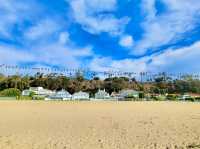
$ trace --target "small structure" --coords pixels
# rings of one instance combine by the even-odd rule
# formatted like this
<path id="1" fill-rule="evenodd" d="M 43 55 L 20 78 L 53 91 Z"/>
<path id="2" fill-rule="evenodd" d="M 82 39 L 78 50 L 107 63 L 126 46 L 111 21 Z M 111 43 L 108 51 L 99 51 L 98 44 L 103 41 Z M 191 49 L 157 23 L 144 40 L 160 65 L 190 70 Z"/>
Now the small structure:
<path id="1" fill-rule="evenodd" d="M 81 92 L 78 92 L 72 95 L 72 99 L 75 100 L 89 100 L 89 94 L 85 92 L 79 91 Z"/>
<path id="2" fill-rule="evenodd" d="M 35 96 L 39 96 L 44 97 L 49 96 L 54 94 L 56 92 L 54 92 L 50 90 L 45 89 L 42 87 L 31 87 L 27 90 L 22 91 L 22 95 L 25 96 L 30 96 L 31 93 L 34 93 Z"/>
<path id="3" fill-rule="evenodd" d="M 104 90 L 99 90 L 95 95 L 95 99 L 100 99 L 105 100 L 106 99 L 110 99 L 110 95 Z"/>
<path id="4" fill-rule="evenodd" d="M 200 96 L 200 94 L 196 93 L 189 93 L 187 94 L 193 98 L 199 98 Z"/>
<path id="5" fill-rule="evenodd" d="M 119 95 L 120 93 L 120 97 L 121 99 L 130 98 L 139 98 L 139 92 L 134 90 L 124 90 L 120 91 Z"/>
<path id="6" fill-rule="evenodd" d="M 180 96 L 177 98 L 180 100 L 188 100 L 186 99 L 192 98 L 189 94 L 185 94 Z"/>
<path id="7" fill-rule="evenodd" d="M 46 100 L 71 100 L 72 99 L 72 95 L 68 92 L 63 89 L 60 91 L 59 91 L 52 95 L 47 98 L 44 99 Z"/>
<path id="8" fill-rule="evenodd" d="M 23 90 L 22 92 L 22 96 L 30 96 L 31 92 L 30 90 Z"/>
<path id="9" fill-rule="evenodd" d="M 49 96 L 54 94 L 56 92 L 50 91 L 52 90 L 45 89 L 42 87 L 30 87 L 30 89 L 28 89 L 36 94 L 34 95 L 43 96 Z"/>
<path id="10" fill-rule="evenodd" d="M 111 98 L 115 99 L 119 99 L 120 98 L 120 94 L 116 92 L 112 92 L 111 97 Z"/>

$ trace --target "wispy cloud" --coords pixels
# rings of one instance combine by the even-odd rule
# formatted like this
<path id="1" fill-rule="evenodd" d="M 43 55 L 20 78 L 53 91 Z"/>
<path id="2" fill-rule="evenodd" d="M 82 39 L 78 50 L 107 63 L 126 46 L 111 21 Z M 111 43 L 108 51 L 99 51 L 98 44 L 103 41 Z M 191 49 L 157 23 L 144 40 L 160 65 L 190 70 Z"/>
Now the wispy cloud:
<path id="1" fill-rule="evenodd" d="M 35 61 L 39 63 L 44 63 L 59 66 L 63 66 L 71 68 L 75 67 L 76 68 L 81 67 L 82 63 L 82 61 L 81 63 L 82 58 L 86 58 L 90 56 L 92 56 L 92 47 L 89 46 L 84 48 L 73 47 L 65 46 L 58 44 L 52 44 L 50 45 L 42 45 L 38 47 L 35 47 L 31 50 L 34 50 L 35 60 Z"/>
<path id="2" fill-rule="evenodd" d="M 33 0 L 27 3 L 23 1 L 19 1 L 17 2 L 14 0 L 0 0 L 0 36 L 2 36 L 6 38 L 11 38 L 12 34 L 12 30 L 13 30 L 16 24 L 20 25 L 22 24 L 24 20 L 28 20 L 33 19 L 33 14 L 37 15 L 37 13 L 36 13 L 39 8 L 39 7 L 34 0 L 33 2 Z M 34 12 L 29 10 L 33 10 L 31 9 L 34 8 Z"/>
<path id="3" fill-rule="evenodd" d="M 0 48 L 0 63 L 3 64 L 10 64 L 15 65 L 21 63 L 27 63 L 35 60 L 34 56 L 28 51 L 22 51 L 21 49 L 11 46 L 5 45 L 1 45 Z"/>
<path id="4" fill-rule="evenodd" d="M 82 47 L 77 46 L 71 41 L 70 36 L 66 28 L 64 30 L 64 23 L 58 19 L 50 16 L 44 15 L 41 17 L 32 18 L 32 15 L 35 16 L 37 15 L 37 11 L 40 7 L 39 3 L 34 0 L 27 4 L 26 1 L 20 1 L 19 3 L 14 0 L 0 0 L 0 20 L 1 18 L 0 27 L 0 36 L 3 36 L 5 38 L 13 38 L 12 30 L 16 28 L 15 24 L 20 25 L 27 21 L 27 20 L 31 23 L 20 31 L 23 37 L 21 42 L 23 46 L 18 47 L 15 45 L 4 44 L 0 44 L 0 63 L 13 64 L 13 65 L 30 63 L 36 65 L 60 66 L 72 68 L 74 67 L 76 68 L 84 65 L 82 61 L 93 55 L 93 47 L 89 45 Z M 37 4 L 36 10 L 32 11 L 32 7 Z"/>
<path id="5" fill-rule="evenodd" d="M 29 52 L 25 49 L 24 49 L 13 47 L 7 46 L 9 45 L 0 46 L 0 53 L 1 57 L 0 62 L 2 64 L 12 64 L 14 65 L 24 63 L 32 63 L 40 65 L 46 65 L 59 66 L 73 68 L 73 67 L 77 68 L 82 66 L 83 63 L 81 62 L 82 58 L 86 58 L 92 56 L 93 54 L 92 49 L 93 48 L 89 46 L 84 48 L 72 47 L 63 46 L 63 45 L 56 43 L 57 44 L 46 45 L 36 46 L 29 49 Z"/>
<path id="6" fill-rule="evenodd" d="M 186 47 L 175 49 L 168 49 L 164 50 L 164 52 L 157 54 L 155 54 L 141 58 L 137 59 L 129 59 L 117 60 L 113 59 L 110 57 L 96 57 L 92 60 L 90 64 L 90 68 L 97 71 L 110 70 L 130 71 L 135 72 L 166 72 L 164 71 L 171 72 L 187 72 L 185 73 L 198 72 L 200 68 L 200 67 L 199 63 L 198 63 L 200 55 L 200 42 L 197 42 L 192 45 L 187 47 Z"/>
<path id="7" fill-rule="evenodd" d="M 70 42 L 70 40 L 69 36 L 70 36 L 68 32 L 61 32 L 59 36 L 59 43 L 62 44 L 66 44 Z"/>
<path id="8" fill-rule="evenodd" d="M 117 18 L 113 13 L 117 8 L 117 1 L 115 0 L 92 0 L 94 1 L 88 0 L 74 0 L 70 2 L 72 8 L 75 21 L 81 25 L 83 29 L 93 34 L 98 34 L 104 32 L 108 33 L 111 35 L 117 35 L 123 33 L 123 31 L 126 25 L 129 21 L 128 17 Z"/>
<path id="9" fill-rule="evenodd" d="M 35 25 L 34 25 L 31 27 L 26 31 L 25 31 L 24 35 L 26 39 L 31 40 L 39 40 L 37 39 L 41 40 L 42 39 L 50 36 L 54 33 L 55 33 L 60 30 L 60 25 L 51 19 L 45 19 L 40 21 Z"/>
<path id="10" fill-rule="evenodd" d="M 129 35 L 124 35 L 122 36 L 121 37 L 119 43 L 119 45 L 123 46 L 121 47 L 132 48 L 134 44 L 134 42 L 133 37 Z"/>
<path id="11" fill-rule="evenodd" d="M 112 70 L 117 71 L 137 72 L 140 72 L 147 71 L 147 60 L 150 58 L 146 57 L 141 59 L 134 59 L 136 60 L 130 59 L 117 60 L 110 58 L 112 57 L 96 57 L 91 61 L 90 65 L 90 69 L 96 71 L 108 71 Z"/>
<path id="12" fill-rule="evenodd" d="M 161 71 L 180 72 L 197 72 L 200 70 L 200 66 L 198 62 L 199 61 L 200 53 L 200 41 L 197 42 L 190 46 L 177 49 L 168 49 L 166 50 L 162 53 L 158 55 L 154 55 L 151 60 L 152 60 L 150 64 L 149 65 L 149 69 L 151 69 L 153 71 Z"/>
<path id="13" fill-rule="evenodd" d="M 55 8 L 60 10 L 52 10 L 52 4 L 45 4 L 38 0 L 29 0 L 31 1 L 22 0 L 18 1 L 14 0 L 0 0 L 0 63 L 15 64 L 31 64 L 40 66 L 59 66 L 72 68 L 83 67 L 88 67 L 93 70 L 102 71 L 113 69 L 115 70 L 132 71 L 196 71 L 200 69 L 199 65 L 196 62 L 200 55 L 199 51 L 200 47 L 197 37 L 185 36 L 188 32 L 194 30 L 198 32 L 197 24 L 200 17 L 200 3 L 196 0 L 142 0 L 134 6 L 140 8 L 141 13 L 133 13 L 127 8 L 121 8 L 129 5 L 135 2 L 114 0 L 65 0 L 66 3 L 59 6 L 59 1 Z M 178 42 L 188 38 L 195 39 L 188 44 L 181 44 Z M 158 7 L 158 2 L 162 7 Z M 63 14 L 59 14 L 64 10 Z"/>
<path id="14" fill-rule="evenodd" d="M 144 33 L 142 39 L 137 42 L 132 53 L 136 55 L 141 55 L 145 54 L 147 50 L 155 50 L 161 46 L 171 43 L 172 43 L 183 38 L 184 38 L 184 34 L 193 29 L 198 21 L 198 19 L 196 19 L 196 16 L 199 15 L 200 5 L 196 0 L 189 1 L 185 0 L 160 0 L 163 4 L 166 9 L 162 14 L 157 14 L 156 5 L 156 0 L 143 0 L 142 3 L 142 9 L 146 19 L 143 21 L 142 25 L 144 29 Z"/>

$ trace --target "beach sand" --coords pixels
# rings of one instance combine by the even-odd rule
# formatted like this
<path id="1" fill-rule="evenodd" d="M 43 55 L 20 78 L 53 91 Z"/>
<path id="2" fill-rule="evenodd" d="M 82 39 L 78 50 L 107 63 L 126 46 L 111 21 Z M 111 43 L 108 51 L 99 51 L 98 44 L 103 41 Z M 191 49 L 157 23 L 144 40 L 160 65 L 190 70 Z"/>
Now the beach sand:
<path id="1" fill-rule="evenodd" d="M 165 149 L 200 148 L 200 103 L 169 102 L 56 102 L 34 101 L 0 101 L 0 149 L 149 149 L 147 148 L 156 149 Z"/>

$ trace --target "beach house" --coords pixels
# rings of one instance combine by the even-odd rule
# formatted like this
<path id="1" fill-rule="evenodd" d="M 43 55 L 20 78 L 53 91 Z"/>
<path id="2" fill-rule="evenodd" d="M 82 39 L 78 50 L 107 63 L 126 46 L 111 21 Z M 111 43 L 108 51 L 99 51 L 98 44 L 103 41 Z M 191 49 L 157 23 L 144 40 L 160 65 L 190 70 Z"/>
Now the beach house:
<path id="1" fill-rule="evenodd" d="M 89 100 L 90 98 L 89 99 L 89 94 L 85 92 L 80 91 L 80 92 L 75 93 L 72 95 L 72 99 L 75 100 Z"/>
<path id="2" fill-rule="evenodd" d="M 54 94 L 56 92 L 49 90 L 45 89 L 42 87 L 31 87 L 27 90 L 22 91 L 22 95 L 24 96 L 28 96 L 32 93 L 34 93 L 35 96 L 40 96 L 44 97 L 49 96 Z"/>
<path id="3" fill-rule="evenodd" d="M 134 90 L 128 89 L 126 90 L 124 90 L 120 91 L 119 95 L 121 99 L 130 98 L 139 98 L 139 92 Z"/>
<path id="4" fill-rule="evenodd" d="M 104 90 L 99 90 L 95 95 L 95 99 L 97 100 L 101 100 L 110 99 L 110 97 L 109 93 L 108 93 Z"/>
<path id="5" fill-rule="evenodd" d="M 22 96 L 30 96 L 31 92 L 29 89 L 24 90 L 22 92 Z"/>
<path id="6" fill-rule="evenodd" d="M 35 93 L 35 95 L 41 96 L 45 96 L 43 97 L 52 95 L 56 92 L 46 89 L 45 89 L 42 87 L 30 87 L 30 90 Z"/>
<path id="7" fill-rule="evenodd" d="M 59 91 L 52 95 L 44 99 L 47 100 L 71 100 L 72 99 L 72 95 L 68 92 L 66 90 L 62 89 L 63 90 Z"/>

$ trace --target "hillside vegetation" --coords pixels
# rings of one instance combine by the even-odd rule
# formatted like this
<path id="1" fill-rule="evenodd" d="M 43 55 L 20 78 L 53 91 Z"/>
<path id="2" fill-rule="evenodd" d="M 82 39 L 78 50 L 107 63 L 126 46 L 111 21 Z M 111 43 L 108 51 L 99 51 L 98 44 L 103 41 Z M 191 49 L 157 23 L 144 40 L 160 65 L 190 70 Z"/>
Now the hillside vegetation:
<path id="1" fill-rule="evenodd" d="M 134 78 L 130 79 L 125 77 L 119 77 L 107 78 L 103 80 L 97 77 L 89 80 L 84 78 L 83 76 L 79 75 L 73 78 L 62 76 L 58 76 L 51 74 L 47 75 L 39 74 L 39 73 L 34 76 L 6 76 L 0 75 L 0 91 L 10 88 L 17 89 L 21 91 L 30 87 L 35 87 L 40 86 L 52 90 L 59 90 L 64 89 L 68 91 L 68 92 L 72 94 L 79 91 L 82 91 L 90 93 L 90 95 L 94 95 L 99 89 L 104 89 L 110 94 L 113 92 L 118 92 L 123 89 L 132 89 L 146 93 L 157 94 L 165 94 L 167 93 L 172 94 L 195 93 L 200 94 L 200 80 L 196 80 L 189 78 L 187 78 L 180 80 L 165 79 L 164 77 L 157 78 L 150 83 L 143 83 L 139 82 Z"/>

